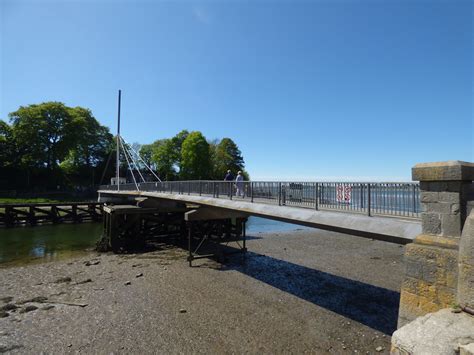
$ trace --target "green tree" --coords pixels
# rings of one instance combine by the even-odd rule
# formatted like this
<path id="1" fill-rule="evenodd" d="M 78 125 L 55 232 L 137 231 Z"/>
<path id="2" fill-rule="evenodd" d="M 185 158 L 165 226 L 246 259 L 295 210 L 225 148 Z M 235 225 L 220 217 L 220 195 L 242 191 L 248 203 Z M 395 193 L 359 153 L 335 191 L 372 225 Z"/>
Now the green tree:
<path id="1" fill-rule="evenodd" d="M 185 141 L 189 134 L 190 133 L 186 130 L 182 130 L 171 139 L 172 148 L 171 146 L 171 148 L 173 153 L 174 163 L 177 169 L 181 170 L 182 147 L 183 142 Z"/>
<path id="2" fill-rule="evenodd" d="M 149 166 L 153 169 L 156 169 L 154 162 L 152 159 L 154 148 L 153 142 L 152 144 L 147 144 L 141 145 L 139 152 L 139 153 L 141 157 L 146 163 Z"/>
<path id="3" fill-rule="evenodd" d="M 152 161 L 160 179 L 169 181 L 175 179 L 177 174 L 176 169 L 176 158 L 173 144 L 171 139 L 163 139 L 155 141 L 152 145 Z"/>
<path id="4" fill-rule="evenodd" d="M 215 152 L 213 155 L 214 178 L 219 180 L 224 178 L 227 170 L 231 170 L 234 175 L 236 175 L 238 171 L 244 171 L 245 164 L 241 152 L 238 147 L 232 139 L 228 138 L 224 138 L 219 142 L 215 148 Z"/>
<path id="5" fill-rule="evenodd" d="M 15 164 L 16 159 L 15 157 L 16 145 L 13 138 L 13 133 L 11 127 L 4 121 L 0 120 L 0 168 L 13 165 Z"/>
<path id="6" fill-rule="evenodd" d="M 70 108 L 59 102 L 47 102 L 37 105 L 30 105 L 25 107 L 21 107 L 16 111 L 9 114 L 15 139 L 18 145 L 23 148 L 22 155 L 22 164 L 29 167 L 45 167 L 52 171 L 69 153 L 70 148 L 74 147 L 80 133 L 78 130 L 78 124 Z"/>
<path id="7" fill-rule="evenodd" d="M 59 102 L 47 102 L 40 104 L 20 107 L 17 111 L 10 113 L 11 131 L 10 148 L 14 150 L 16 158 L 12 165 L 26 172 L 28 182 L 31 174 L 35 176 L 35 186 L 44 188 L 63 184 L 68 182 L 82 185 L 94 182 L 94 176 L 99 174 L 105 163 L 112 148 L 112 136 L 107 128 L 101 125 L 93 116 L 90 110 L 80 107 L 71 108 Z M 0 130 L 6 131 L 5 124 L 2 124 Z M 1 132 L 0 136 L 7 136 Z"/>
<path id="8" fill-rule="evenodd" d="M 74 145 L 68 147 L 68 154 L 60 165 L 72 167 L 79 170 L 82 167 L 89 169 L 99 166 L 108 156 L 114 148 L 114 142 L 113 137 L 108 128 L 101 125 L 93 116 L 90 110 L 79 107 L 70 109 L 70 113 L 73 118 L 75 126 L 77 130 L 77 136 L 71 139 Z"/>
<path id="9" fill-rule="evenodd" d="M 211 165 L 209 145 L 202 133 L 197 131 L 192 131 L 182 143 L 181 154 L 181 161 L 180 178 L 185 180 L 202 179 L 209 179 L 211 175 Z"/>

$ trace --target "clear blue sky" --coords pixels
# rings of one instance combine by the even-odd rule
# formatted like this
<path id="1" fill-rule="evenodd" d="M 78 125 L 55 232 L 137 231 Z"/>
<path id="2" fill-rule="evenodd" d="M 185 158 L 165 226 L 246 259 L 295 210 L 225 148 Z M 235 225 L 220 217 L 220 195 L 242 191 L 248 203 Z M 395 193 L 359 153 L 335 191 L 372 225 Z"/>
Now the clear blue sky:
<path id="1" fill-rule="evenodd" d="M 209 139 L 231 137 L 241 149 L 253 179 L 332 179 L 410 180 L 410 168 L 417 162 L 452 160 L 474 161 L 473 121 L 473 2 L 451 0 L 347 1 L 214 1 L 210 2 L 156 1 L 42 1 L 0 0 L 1 61 L 0 118 L 22 105 L 54 100 L 91 109 L 96 118 L 115 132 L 117 89 L 123 89 L 123 136 L 129 141 L 145 143 L 173 135 L 182 129 L 199 130 Z"/>

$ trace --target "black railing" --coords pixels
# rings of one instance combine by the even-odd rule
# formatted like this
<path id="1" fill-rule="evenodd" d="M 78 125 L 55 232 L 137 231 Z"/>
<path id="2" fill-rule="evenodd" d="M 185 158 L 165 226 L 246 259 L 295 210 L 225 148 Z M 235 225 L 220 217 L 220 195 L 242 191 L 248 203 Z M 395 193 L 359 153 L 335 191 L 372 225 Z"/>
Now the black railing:
<path id="1" fill-rule="evenodd" d="M 132 183 L 122 184 L 118 188 L 123 191 L 147 191 L 171 194 L 207 196 L 206 197 L 235 199 L 261 203 L 270 203 L 285 206 L 291 206 L 325 210 L 339 210 L 350 211 L 370 215 L 387 215 L 418 218 L 421 212 L 419 187 L 419 183 L 396 183 L 384 182 L 380 183 L 348 182 L 271 182 L 249 181 L 242 182 L 212 181 L 202 180 L 204 181 L 184 181 L 150 182 L 136 184 Z M 102 185 L 99 190 L 108 191 L 118 191 L 117 185 Z"/>

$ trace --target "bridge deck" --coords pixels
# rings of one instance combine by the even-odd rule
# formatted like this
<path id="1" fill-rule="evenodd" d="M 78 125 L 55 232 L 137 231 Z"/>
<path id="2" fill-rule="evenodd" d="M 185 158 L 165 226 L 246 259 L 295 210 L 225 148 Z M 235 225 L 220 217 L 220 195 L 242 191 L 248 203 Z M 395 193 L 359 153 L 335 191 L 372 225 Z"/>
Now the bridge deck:
<path id="1" fill-rule="evenodd" d="M 370 217 L 362 214 L 304 208 L 285 206 L 280 206 L 267 200 L 254 199 L 253 203 L 244 199 L 235 197 L 231 200 L 202 195 L 203 196 L 145 191 L 121 191 L 99 190 L 100 201 L 104 201 L 109 197 L 125 197 L 129 198 L 144 197 L 156 199 L 176 201 L 247 213 L 248 215 L 261 217 L 291 223 L 358 236 L 376 239 L 401 244 L 411 243 L 415 237 L 421 233 L 421 224 L 418 220 L 379 216 Z"/>

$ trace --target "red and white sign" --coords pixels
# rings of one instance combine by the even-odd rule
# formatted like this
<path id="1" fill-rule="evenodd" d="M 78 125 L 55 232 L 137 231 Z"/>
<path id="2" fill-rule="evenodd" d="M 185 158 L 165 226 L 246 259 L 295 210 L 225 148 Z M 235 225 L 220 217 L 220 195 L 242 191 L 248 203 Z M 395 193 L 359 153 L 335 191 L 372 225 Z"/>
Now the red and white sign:
<path id="1" fill-rule="evenodd" d="M 336 188 L 336 201 L 339 203 L 345 203 L 349 204 L 351 201 L 352 186 L 348 185 L 337 185 Z"/>

